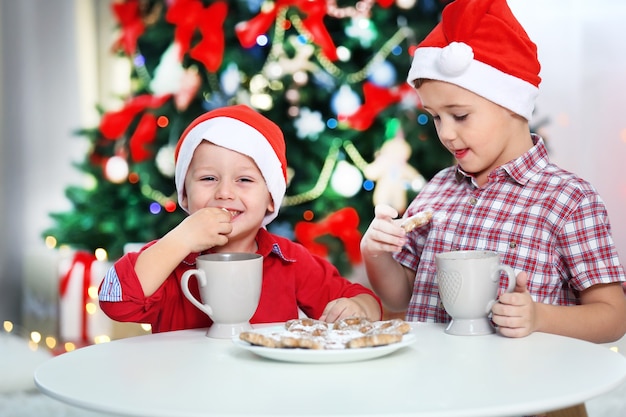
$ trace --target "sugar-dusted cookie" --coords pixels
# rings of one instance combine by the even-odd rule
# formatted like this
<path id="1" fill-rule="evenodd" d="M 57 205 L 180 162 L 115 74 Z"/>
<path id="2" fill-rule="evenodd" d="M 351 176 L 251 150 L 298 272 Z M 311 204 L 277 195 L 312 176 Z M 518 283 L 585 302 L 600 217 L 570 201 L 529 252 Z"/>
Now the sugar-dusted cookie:
<path id="1" fill-rule="evenodd" d="M 398 332 L 402 334 L 406 334 L 411 331 L 411 327 L 409 323 L 403 320 L 399 319 L 390 319 L 392 320 L 378 321 L 373 323 L 373 331 L 376 332 L 386 333 L 393 332 Z"/>
<path id="2" fill-rule="evenodd" d="M 252 331 L 244 331 L 239 334 L 240 339 L 249 343 L 253 345 L 266 347 L 273 348 L 277 348 L 281 347 L 281 338 L 282 336 L 278 333 L 267 334 L 263 334 Z"/>
<path id="3" fill-rule="evenodd" d="M 238 338 L 253 345 L 273 348 L 304 349 L 338 349 L 372 347 L 400 342 L 405 334 L 410 331 L 410 325 L 405 321 L 398 319 L 373 322 L 365 318 L 351 317 L 338 320 L 334 324 L 308 318 L 290 320 L 285 323 L 284 330 L 273 331 L 269 333 L 250 331 L 242 332 Z"/>
<path id="4" fill-rule="evenodd" d="M 365 318 L 357 317 L 351 317 L 338 320 L 333 324 L 333 330 L 356 330 L 362 333 L 365 333 L 372 329 L 373 326 L 371 321 Z"/>
<path id="5" fill-rule="evenodd" d="M 347 342 L 346 347 L 349 348 L 355 348 L 372 347 L 392 344 L 395 343 L 401 342 L 403 337 L 401 333 L 397 332 L 393 333 L 389 332 L 388 333 L 382 332 L 384 333 L 369 333 L 352 339 Z"/>
<path id="6" fill-rule="evenodd" d="M 286 332 L 281 335 L 280 343 L 280 347 L 285 348 L 319 349 L 325 349 L 325 340 L 324 336 L 314 335 L 299 331 L 301 332 Z"/>
<path id="7" fill-rule="evenodd" d="M 300 318 L 296 319 L 288 320 L 285 324 L 285 329 L 290 332 L 301 332 L 310 334 L 316 336 L 322 336 L 327 333 L 330 325 L 326 322 L 309 318 Z"/>
<path id="8" fill-rule="evenodd" d="M 407 233 L 410 232 L 416 228 L 424 225 L 428 223 L 432 219 L 433 215 L 432 211 L 426 210 L 427 211 L 422 211 L 415 214 L 403 220 L 400 225 Z"/>

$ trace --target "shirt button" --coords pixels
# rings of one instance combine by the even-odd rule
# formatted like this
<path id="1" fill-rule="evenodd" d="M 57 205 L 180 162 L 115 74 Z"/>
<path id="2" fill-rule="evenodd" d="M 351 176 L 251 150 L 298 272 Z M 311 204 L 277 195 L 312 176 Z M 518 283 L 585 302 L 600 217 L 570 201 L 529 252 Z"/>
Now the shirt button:
<path id="1" fill-rule="evenodd" d="M 478 200 L 477 198 L 473 197 L 471 197 L 469 201 L 470 205 L 475 206 L 477 204 Z"/>
<path id="2" fill-rule="evenodd" d="M 517 246 L 516 242 L 511 242 L 510 241 L 509 246 L 511 249 L 515 249 Z"/>

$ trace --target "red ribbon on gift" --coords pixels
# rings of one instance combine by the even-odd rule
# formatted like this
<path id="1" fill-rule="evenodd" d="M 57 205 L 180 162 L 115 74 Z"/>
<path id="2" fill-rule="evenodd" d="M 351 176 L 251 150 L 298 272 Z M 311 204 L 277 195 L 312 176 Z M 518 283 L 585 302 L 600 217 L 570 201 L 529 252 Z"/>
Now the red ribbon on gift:
<path id="1" fill-rule="evenodd" d="M 317 255 L 325 257 L 329 254 L 327 247 L 314 241 L 318 237 L 329 234 L 340 239 L 344 245 L 349 259 L 352 264 L 356 264 L 360 263 L 362 259 L 359 245 L 362 235 L 358 229 L 359 221 L 359 217 L 357 212 L 353 207 L 348 207 L 339 210 L 331 214 L 324 219 L 317 223 L 307 222 L 298 222 L 295 226 L 294 231 L 296 239 L 305 246 L 308 250 Z"/>
<path id="2" fill-rule="evenodd" d="M 312 42 L 320 47 L 323 53 L 329 60 L 334 61 L 339 60 L 334 43 L 324 24 L 323 20 L 327 13 L 327 5 L 326 0 L 277 0 L 273 7 L 265 9 L 250 20 L 237 24 L 235 31 L 241 45 L 245 48 L 252 48 L 256 43 L 257 37 L 267 32 L 272 24 L 275 22 L 278 10 L 287 7 L 294 7 L 301 11 L 306 17 L 301 21 L 311 37 Z"/>
<path id="3" fill-rule="evenodd" d="M 180 46 L 180 60 L 189 51 L 194 32 L 198 30 L 202 36 L 201 40 L 190 52 L 190 56 L 204 65 L 209 72 L 216 72 L 222 63 L 225 45 L 225 39 L 223 27 L 228 11 L 228 4 L 224 1 L 218 1 L 205 8 L 200 0 L 176 0 L 166 13 L 166 21 L 176 26 L 174 37 L 176 41 Z"/>
<path id="4" fill-rule="evenodd" d="M 91 284 L 91 271 L 93 262 L 96 261 L 96 257 L 91 253 L 84 251 L 77 251 L 74 255 L 70 267 L 64 276 L 60 279 L 59 293 L 62 298 L 66 293 L 72 273 L 76 267 L 82 265 L 84 268 L 82 288 L 82 295 L 80 308 L 81 324 L 81 342 L 88 342 L 88 316 L 86 308 L 87 303 L 89 300 L 89 288 Z"/>

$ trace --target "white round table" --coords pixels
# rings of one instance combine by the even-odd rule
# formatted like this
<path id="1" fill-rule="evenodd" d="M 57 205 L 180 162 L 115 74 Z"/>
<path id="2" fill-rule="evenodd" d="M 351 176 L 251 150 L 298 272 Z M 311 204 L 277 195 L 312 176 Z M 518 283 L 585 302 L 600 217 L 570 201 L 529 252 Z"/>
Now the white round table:
<path id="1" fill-rule="evenodd" d="M 512 339 L 497 335 L 479 336 L 452 336 L 444 333 L 442 325 L 413 323 L 415 343 L 380 358 L 356 362 L 321 364 L 283 362 L 260 357 L 235 345 L 232 341 L 206 338 L 204 329 L 180 331 L 135 337 L 87 347 L 55 357 L 41 365 L 35 372 L 35 383 L 44 394 L 79 407 L 124 415 L 157 417 L 236 416 L 317 416 L 332 417 L 336 416 L 497 417 L 527 415 L 574 406 L 617 387 L 626 377 L 626 358 L 600 345 L 550 334 L 536 333 L 524 338 Z"/>

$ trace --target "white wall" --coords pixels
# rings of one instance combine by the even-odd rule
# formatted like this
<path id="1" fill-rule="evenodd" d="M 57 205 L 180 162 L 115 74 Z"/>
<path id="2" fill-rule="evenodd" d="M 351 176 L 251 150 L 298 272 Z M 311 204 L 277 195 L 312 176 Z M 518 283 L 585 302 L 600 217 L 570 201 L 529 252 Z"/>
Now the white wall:
<path id="1" fill-rule="evenodd" d="M 78 75 L 75 27 L 74 0 L 1 0 L 1 46 L 2 124 L 1 128 L 0 171 L 2 185 L 0 197 L 0 253 L 0 320 L 8 319 L 19 323 L 22 280 L 25 272 L 31 265 L 24 265 L 26 255 L 40 253 L 44 249 L 40 233 L 50 225 L 48 212 L 68 209 L 68 204 L 64 196 L 65 185 L 78 181 L 78 174 L 70 164 L 83 156 L 86 148 L 71 132 L 80 126 L 80 107 L 77 88 Z M 30 261 L 37 262 L 31 255 Z"/>
<path id="2" fill-rule="evenodd" d="M 0 279 L 0 321 L 9 320 L 20 323 L 22 287 L 25 281 L 42 284 L 43 292 L 54 290 L 58 278 L 56 253 L 44 247 L 41 232 L 52 225 L 49 213 L 69 210 L 72 206 L 63 193 L 68 185 L 80 185 L 83 180 L 82 174 L 71 163 L 83 161 L 89 145 L 86 139 L 73 134 L 77 129 L 96 125 L 99 121 L 95 104 L 100 103 L 111 109 L 119 101 L 116 95 L 128 89 L 128 76 L 124 73 L 122 87 L 118 81 L 119 65 L 109 51 L 116 36 L 114 20 L 110 12 L 111 0 L 0 0 Z"/>
<path id="3" fill-rule="evenodd" d="M 622 0 L 599 0 L 592 2 L 581 0 L 509 0 L 510 7 L 538 46 L 539 58 L 542 64 L 540 94 L 537 104 L 536 118 L 549 117 L 551 121 L 543 131 L 547 139 L 552 160 L 564 168 L 574 172 L 588 180 L 597 188 L 607 205 L 613 228 L 614 238 L 623 262 L 626 262 L 626 188 L 626 176 L 623 169 L 626 165 L 626 43 L 626 3 Z"/>
<path id="4" fill-rule="evenodd" d="M 8 151 L 4 143 L 5 133 L 3 127 L 5 124 L 3 100 L 0 99 L 0 276 L 5 269 L 7 254 L 5 234 L 6 236 L 6 228 L 5 221 L 1 220 L 3 214 L 6 210 L 4 203 L 5 188 L 3 179 L 5 175 L 4 165 L 2 156 Z M 0 23 L 0 98 L 4 97 L 3 90 L 3 65 L 2 67 L 3 45 L 2 40 L 5 36 L 2 30 L 3 25 Z M 8 315 L 13 306 L 2 307 L 7 303 L 0 297 L 0 319 Z M 0 290 L 8 289 L 10 285 L 3 285 L 4 280 L 0 277 Z M 0 22 L 2 21 L 2 3 L 0 3 Z"/>

